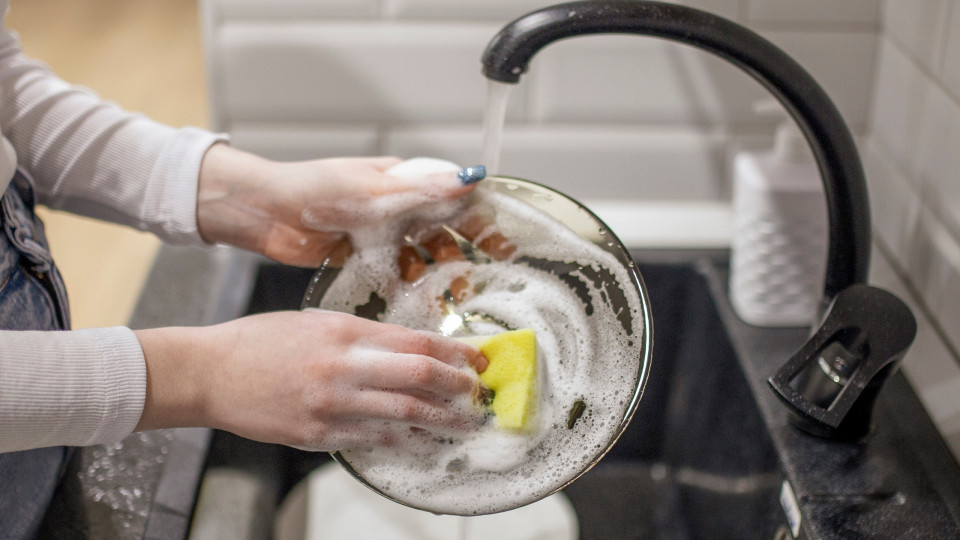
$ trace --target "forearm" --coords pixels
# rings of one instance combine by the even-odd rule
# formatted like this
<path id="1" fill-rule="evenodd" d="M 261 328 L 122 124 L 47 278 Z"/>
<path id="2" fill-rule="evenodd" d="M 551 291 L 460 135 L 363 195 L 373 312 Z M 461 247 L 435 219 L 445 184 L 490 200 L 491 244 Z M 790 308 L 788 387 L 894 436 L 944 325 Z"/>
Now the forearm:
<path id="1" fill-rule="evenodd" d="M 172 327 L 134 331 L 144 353 L 146 376 L 146 388 L 142 415 L 136 427 L 137 431 L 193 426 L 205 426 L 211 424 L 206 417 L 207 406 L 204 391 L 209 389 L 208 374 L 210 370 L 207 362 L 211 359 L 204 345 L 203 330 L 198 328 L 179 328 Z"/>
<path id="2" fill-rule="evenodd" d="M 43 65 L 24 56 L 14 35 L 0 26 L 0 128 L 16 150 L 18 163 L 33 177 L 39 201 L 45 205 L 154 232 L 165 240 L 180 243 L 200 243 L 195 220 L 196 186 L 200 162 L 207 147 L 224 137 L 194 128 L 176 129 L 126 111 L 84 89 L 70 85 L 58 78 Z"/>

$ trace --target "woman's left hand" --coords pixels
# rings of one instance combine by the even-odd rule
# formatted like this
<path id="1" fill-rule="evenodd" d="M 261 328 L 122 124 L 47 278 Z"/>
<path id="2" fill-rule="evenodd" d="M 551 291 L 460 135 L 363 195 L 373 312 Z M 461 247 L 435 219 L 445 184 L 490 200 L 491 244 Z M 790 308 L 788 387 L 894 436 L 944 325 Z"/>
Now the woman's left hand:
<path id="1" fill-rule="evenodd" d="M 225 243 L 262 254 L 285 264 L 317 268 L 327 257 L 344 258 L 352 252 L 346 232 L 381 219 L 385 220 L 419 206 L 460 197 L 472 190 L 474 185 L 464 185 L 454 172 L 421 176 L 389 176 L 385 171 L 402 161 L 394 157 L 358 158 L 339 158 L 285 163 L 267 160 L 219 143 L 208 150 L 201 168 L 198 193 L 197 218 L 201 237 L 209 243 Z"/>

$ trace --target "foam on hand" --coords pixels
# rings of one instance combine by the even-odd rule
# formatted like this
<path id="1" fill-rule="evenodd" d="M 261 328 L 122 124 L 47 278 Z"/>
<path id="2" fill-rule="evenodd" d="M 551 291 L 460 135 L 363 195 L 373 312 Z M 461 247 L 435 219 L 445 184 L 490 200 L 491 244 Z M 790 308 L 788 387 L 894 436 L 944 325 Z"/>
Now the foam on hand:
<path id="1" fill-rule="evenodd" d="M 452 172 L 455 173 L 460 170 L 460 166 L 450 161 L 435 158 L 421 157 L 406 160 L 392 167 L 386 171 L 387 175 L 400 178 L 409 177 L 413 177 Z"/>
<path id="2" fill-rule="evenodd" d="M 300 216 L 301 224 L 310 230 L 332 232 L 348 232 L 355 247 L 359 244 L 391 243 L 395 240 L 390 233 L 401 229 L 413 219 L 438 222 L 446 219 L 463 206 L 457 201 L 449 201 L 444 192 L 448 188 L 461 186 L 456 174 L 461 168 L 452 162 L 433 158 L 414 158 L 402 162 L 386 170 L 385 174 L 394 177 L 400 186 L 396 191 L 379 195 L 373 198 L 351 194 L 345 197 L 333 196 L 317 199 L 306 206 Z M 421 181 L 429 184 L 425 189 Z M 404 184 L 411 181 L 417 185 Z"/>

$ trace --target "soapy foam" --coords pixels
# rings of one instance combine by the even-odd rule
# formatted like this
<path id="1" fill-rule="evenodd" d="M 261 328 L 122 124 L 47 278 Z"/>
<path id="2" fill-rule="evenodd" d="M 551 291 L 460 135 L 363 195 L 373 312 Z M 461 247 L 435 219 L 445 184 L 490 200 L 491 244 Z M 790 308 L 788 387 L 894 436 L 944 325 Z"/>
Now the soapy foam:
<path id="1" fill-rule="evenodd" d="M 407 284 L 398 279 L 397 254 L 405 230 L 416 218 L 407 216 L 387 227 L 352 232 L 356 251 L 325 295 L 320 308 L 350 312 L 369 301 L 373 290 L 386 301 L 387 309 L 379 320 L 417 329 L 436 331 L 444 315 L 438 299 L 454 277 L 466 275 L 472 285 L 482 284 L 482 291 L 469 297 L 455 309 L 459 314 L 472 313 L 494 318 L 510 328 L 533 328 L 538 338 L 538 401 L 532 434 L 519 434 L 496 429 L 495 419 L 471 433 L 439 436 L 405 431 L 394 447 L 345 451 L 342 455 L 366 481 L 396 500 L 437 513 L 468 515 L 497 512 L 524 505 L 557 490 L 591 463 L 615 435 L 634 396 L 643 328 L 640 300 L 630 284 L 633 278 L 616 258 L 544 214 L 515 199 L 484 189 L 472 193 L 470 203 L 497 209 L 496 227 L 519 248 L 511 261 L 480 264 L 457 262 L 433 265 L 417 283 Z M 632 327 L 624 325 L 609 303 L 608 287 L 620 287 L 626 295 Z M 474 322 L 459 333 L 483 335 L 505 330 L 494 323 Z M 571 430 L 567 426 L 569 410 L 577 400 L 584 400 L 587 409 Z M 464 203 L 449 203 L 432 212 L 454 221 Z M 556 261 L 564 271 L 549 271 L 550 265 L 524 261 Z M 578 295 L 567 283 L 576 278 L 584 285 Z M 612 277 L 607 283 L 594 283 L 602 270 Z M 582 295 L 586 293 L 593 312 L 589 314 Z"/>
<path id="2" fill-rule="evenodd" d="M 442 204 L 443 198 L 436 192 L 419 189 L 400 189 L 394 193 L 383 193 L 373 199 L 363 195 L 356 202 L 350 193 L 335 193 L 326 198 L 333 203 L 309 205 L 301 214 L 301 223 L 309 229 L 320 231 L 339 231 L 350 229 L 357 234 L 363 234 L 367 240 L 384 236 L 384 228 L 395 226 L 397 220 L 403 220 L 411 210 L 416 209 L 419 218 L 443 219 L 445 215 L 433 215 L 432 209 L 439 209 L 441 213 L 450 212 L 455 204 Z M 419 157 L 403 161 L 387 170 L 386 174 L 395 178 L 398 183 L 413 181 L 419 183 L 432 176 L 447 173 L 453 174 L 460 170 L 459 166 L 449 161 L 432 158 Z M 432 181 L 441 181 L 436 177 Z M 451 177 L 450 182 L 457 182 Z"/>

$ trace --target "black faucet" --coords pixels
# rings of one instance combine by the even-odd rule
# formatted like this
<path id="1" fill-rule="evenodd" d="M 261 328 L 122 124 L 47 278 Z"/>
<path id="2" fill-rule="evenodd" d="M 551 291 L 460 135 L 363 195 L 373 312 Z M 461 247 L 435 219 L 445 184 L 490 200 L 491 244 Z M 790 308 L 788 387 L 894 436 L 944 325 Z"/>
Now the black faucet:
<path id="1" fill-rule="evenodd" d="M 916 335 L 916 322 L 907 305 L 890 293 L 865 284 L 869 266 L 870 242 L 870 217 L 864 173 L 853 138 L 831 99 L 814 79 L 791 57 L 756 33 L 736 23 L 698 9 L 660 2 L 588 0 L 555 5 L 531 12 L 506 25 L 491 41 L 483 56 L 483 73 L 488 79 L 516 84 L 537 51 L 557 40 L 586 34 L 635 34 L 677 41 L 710 52 L 736 65 L 763 85 L 785 108 L 804 134 L 818 165 L 826 193 L 829 227 L 826 276 L 821 307 L 822 319 L 809 340 L 768 382 L 791 410 L 795 425 L 811 433 L 832 438 L 857 439 L 869 433 L 874 400 L 885 379 L 894 371 Z"/>

